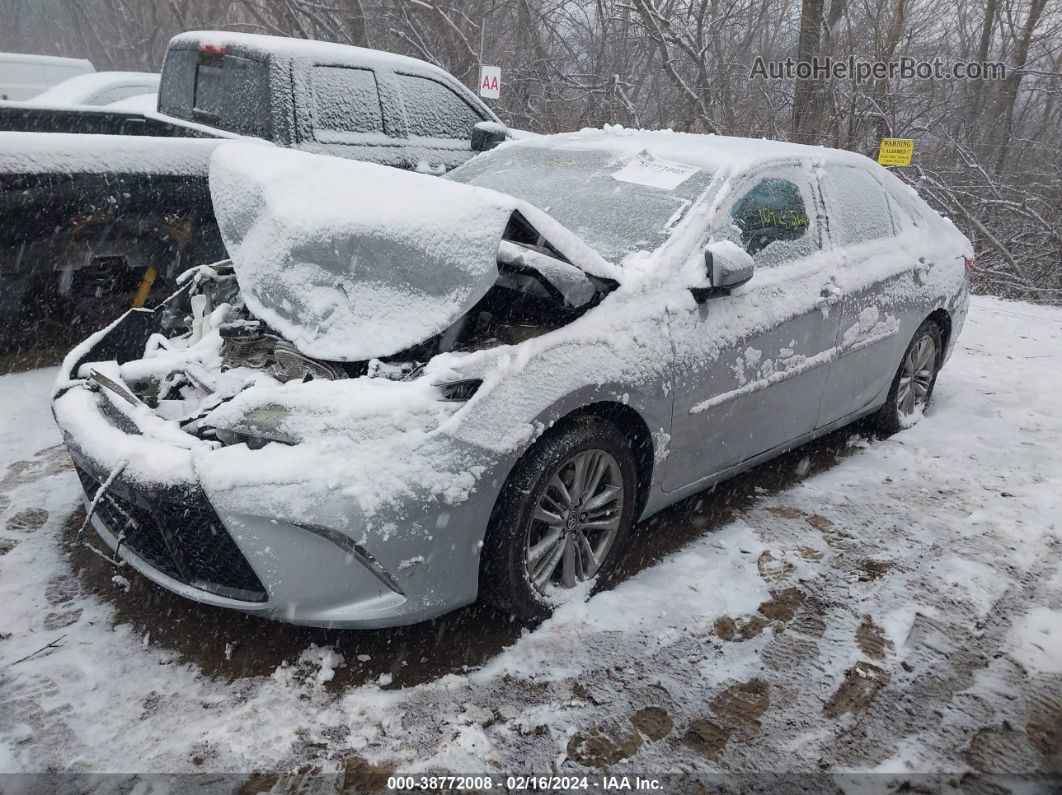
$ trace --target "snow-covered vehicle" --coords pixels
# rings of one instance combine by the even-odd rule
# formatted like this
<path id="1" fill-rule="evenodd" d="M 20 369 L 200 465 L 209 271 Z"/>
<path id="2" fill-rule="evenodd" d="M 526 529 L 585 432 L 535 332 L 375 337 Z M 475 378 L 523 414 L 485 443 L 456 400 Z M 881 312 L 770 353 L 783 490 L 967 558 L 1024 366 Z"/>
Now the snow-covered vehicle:
<path id="1" fill-rule="evenodd" d="M 138 95 L 158 92 L 160 77 L 158 73 L 118 71 L 109 71 L 77 75 L 52 86 L 24 103 L 28 106 L 55 107 L 105 106 Z"/>
<path id="2" fill-rule="evenodd" d="M 142 113 L 130 108 L 0 103 L 0 306 L 0 333 L 21 345 L 33 344 L 29 331 L 44 308 L 69 324 L 97 312 L 102 297 L 127 308 L 140 286 L 154 284 L 154 297 L 172 292 L 174 276 L 192 264 L 224 257 L 205 180 L 210 151 L 222 140 L 253 137 L 279 146 L 442 174 L 504 138 L 504 127 L 484 103 L 450 74 L 432 64 L 390 53 L 331 43 L 226 32 L 202 31 L 181 34 L 170 41 L 161 75 L 157 109 Z M 76 78 L 90 84 L 108 73 Z"/>
<path id="3" fill-rule="evenodd" d="M 597 578 L 615 566 L 633 522 L 796 445 L 871 413 L 889 430 L 917 421 L 966 317 L 969 241 L 884 168 L 850 152 L 744 139 L 611 129 L 509 142 L 441 178 L 230 142 L 212 154 L 210 187 L 231 261 L 192 269 L 175 296 L 153 311 L 135 309 L 68 355 L 55 388 L 54 412 L 82 480 L 91 523 L 114 557 L 187 598 L 298 623 L 350 627 L 392 625 L 427 619 L 471 602 L 481 593 L 526 619 L 544 616 L 565 588 Z"/>
<path id="4" fill-rule="evenodd" d="M 94 73 L 95 69 L 90 61 L 83 59 L 19 53 L 0 52 L 0 101 L 16 101 L 30 99 L 51 87 L 77 75 Z"/>

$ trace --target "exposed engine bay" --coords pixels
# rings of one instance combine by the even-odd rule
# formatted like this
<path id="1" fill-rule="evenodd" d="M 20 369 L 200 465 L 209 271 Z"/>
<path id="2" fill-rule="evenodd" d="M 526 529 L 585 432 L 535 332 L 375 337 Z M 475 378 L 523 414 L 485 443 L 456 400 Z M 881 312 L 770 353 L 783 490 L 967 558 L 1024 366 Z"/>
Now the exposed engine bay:
<path id="1" fill-rule="evenodd" d="M 122 380 L 132 394 L 120 394 L 125 389 L 103 374 L 93 373 L 90 380 L 126 400 L 142 403 L 166 420 L 176 421 L 183 430 L 205 440 L 228 444 L 249 440 L 210 424 L 208 414 L 252 385 L 368 377 L 407 382 L 418 378 L 427 362 L 440 353 L 473 351 L 504 345 L 514 345 L 562 327 L 598 304 L 617 284 L 613 281 L 586 273 L 570 263 L 514 211 L 498 250 L 498 275 L 493 286 L 455 323 L 423 342 L 387 357 L 358 361 L 325 361 L 306 355 L 246 309 L 230 260 L 186 271 L 181 288 L 158 309 L 160 332 L 150 335 L 140 360 L 122 364 Z M 467 401 L 481 382 L 467 382 L 440 385 L 439 400 Z M 172 355 L 195 348 L 199 351 L 195 356 Z"/>

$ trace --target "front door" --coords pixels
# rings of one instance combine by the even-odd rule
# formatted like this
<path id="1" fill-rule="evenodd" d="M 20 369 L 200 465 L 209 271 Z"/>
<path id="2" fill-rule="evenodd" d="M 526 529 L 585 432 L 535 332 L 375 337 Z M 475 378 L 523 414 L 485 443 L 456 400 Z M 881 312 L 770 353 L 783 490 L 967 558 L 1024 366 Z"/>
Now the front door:
<path id="1" fill-rule="evenodd" d="M 834 258 L 826 248 L 823 207 L 811 166 L 795 163 L 761 170 L 743 180 L 723 207 L 710 237 L 735 239 L 753 256 L 757 270 L 751 281 L 728 296 L 712 298 L 671 320 L 676 356 L 675 398 L 672 436 L 663 486 L 668 492 L 700 481 L 814 430 L 840 323 Z"/>

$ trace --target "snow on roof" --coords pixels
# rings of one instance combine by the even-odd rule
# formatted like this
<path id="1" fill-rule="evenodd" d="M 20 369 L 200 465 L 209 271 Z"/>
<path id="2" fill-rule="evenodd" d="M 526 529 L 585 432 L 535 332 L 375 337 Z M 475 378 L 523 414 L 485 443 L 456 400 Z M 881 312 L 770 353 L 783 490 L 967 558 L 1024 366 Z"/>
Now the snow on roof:
<path id="1" fill-rule="evenodd" d="M 81 74 L 67 79 L 47 89 L 25 103 L 29 105 L 56 106 L 91 104 L 93 99 L 101 92 L 115 88 L 131 86 L 141 86 L 144 94 L 158 90 L 160 75 L 155 73 L 120 71 L 106 71 Z"/>
<path id="2" fill-rule="evenodd" d="M 225 31 L 190 31 L 178 35 L 171 39 L 169 48 L 186 49 L 209 45 L 237 49 L 245 53 L 252 53 L 262 56 L 280 55 L 284 57 L 310 59 L 333 64 L 347 64 L 363 66 L 377 66 L 390 69 L 409 69 L 421 72 L 430 72 L 451 78 L 449 74 L 440 68 L 422 60 L 384 51 L 316 40 Z"/>
<path id="3" fill-rule="evenodd" d="M 0 174 L 25 173 L 127 173 L 174 174 L 203 176 L 207 174 L 210 154 L 225 139 L 209 139 L 64 133 L 11 132 L 0 131 Z"/>
<path id="4" fill-rule="evenodd" d="M 653 131 L 629 129 L 618 125 L 606 125 L 604 129 L 587 128 L 575 133 L 531 137 L 508 142 L 502 146 L 568 149 L 590 149 L 609 152 L 625 159 L 647 150 L 654 158 L 681 162 L 711 170 L 730 171 L 749 167 L 762 163 L 790 159 L 810 159 L 814 161 L 850 162 L 855 165 L 863 166 L 874 161 L 856 153 L 825 147 L 760 139 L 676 132 L 669 130 Z"/>
<path id="5" fill-rule="evenodd" d="M 77 67 L 89 72 L 94 72 L 96 67 L 87 59 L 67 57 L 20 53 L 0 52 L 0 62 L 11 63 L 27 63 L 41 65 L 51 65 L 73 67 Z"/>
<path id="6" fill-rule="evenodd" d="M 104 108 L 111 110 L 143 114 L 155 112 L 157 108 L 158 100 L 158 95 L 155 91 L 150 93 L 138 94 L 107 104 Z"/>

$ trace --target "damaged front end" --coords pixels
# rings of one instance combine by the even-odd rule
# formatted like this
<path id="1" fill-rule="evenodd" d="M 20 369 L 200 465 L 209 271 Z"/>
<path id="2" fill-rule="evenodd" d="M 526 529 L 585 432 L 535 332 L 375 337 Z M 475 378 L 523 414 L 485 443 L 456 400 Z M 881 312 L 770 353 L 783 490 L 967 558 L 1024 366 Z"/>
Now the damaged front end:
<path id="1" fill-rule="evenodd" d="M 434 432 L 476 395 L 484 381 L 482 369 L 461 370 L 463 358 L 483 364 L 481 352 L 518 344 L 564 326 L 598 304 L 617 284 L 574 267 L 514 210 L 498 243 L 494 281 L 458 318 L 420 342 L 381 356 L 342 359 L 312 356 L 249 309 L 231 261 L 186 271 L 178 291 L 154 310 L 133 310 L 74 350 L 64 363 L 54 396 L 54 411 L 84 487 L 93 525 L 118 560 L 127 562 L 155 581 L 190 598 L 301 623 L 353 626 L 384 625 L 427 618 L 474 599 L 479 547 L 473 541 L 435 555 L 434 574 L 424 551 L 456 502 L 470 503 L 460 533 L 481 533 L 494 501 L 485 492 L 470 500 L 477 474 L 490 466 Z M 464 567 L 470 575 L 443 588 L 435 581 Z"/>

